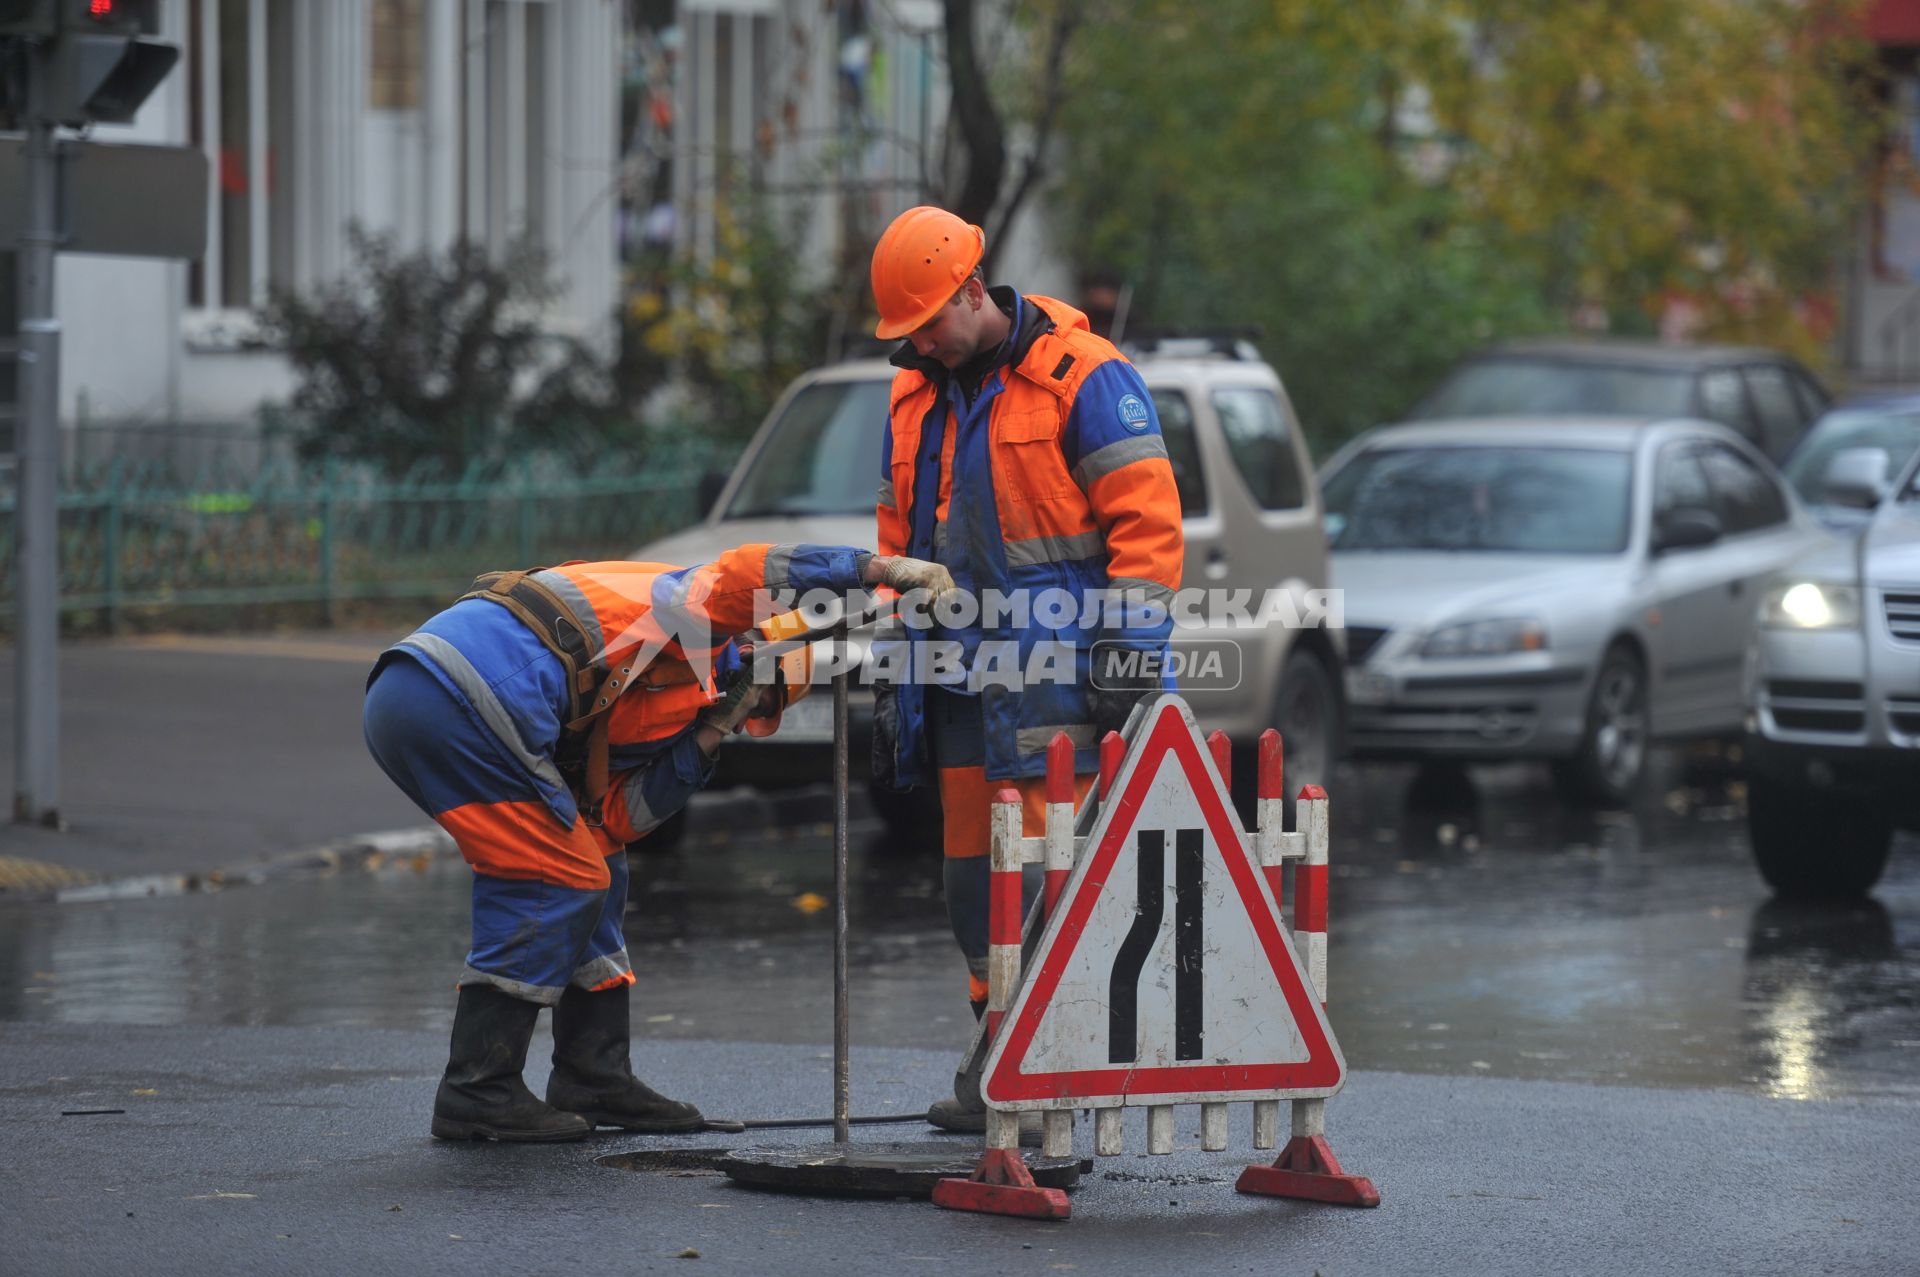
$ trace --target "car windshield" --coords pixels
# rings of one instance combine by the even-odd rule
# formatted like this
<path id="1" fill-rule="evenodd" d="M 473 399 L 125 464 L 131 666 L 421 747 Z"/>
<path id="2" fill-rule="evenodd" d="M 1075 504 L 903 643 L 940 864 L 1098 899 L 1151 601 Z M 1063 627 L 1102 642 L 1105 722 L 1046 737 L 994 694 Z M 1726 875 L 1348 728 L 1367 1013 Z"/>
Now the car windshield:
<path id="1" fill-rule="evenodd" d="M 818 382 L 803 389 L 787 403 L 722 517 L 735 519 L 781 515 L 872 515 L 875 507 L 884 435 L 887 429 L 889 381 L 882 379 Z"/>
<path id="2" fill-rule="evenodd" d="M 1322 485 L 1329 544 L 1335 550 L 1418 550 L 1576 554 L 1619 553 L 1628 543 L 1631 456 L 1624 452 L 1565 448 L 1416 446 L 1375 448 L 1361 453 L 1330 475 Z"/>
<path id="3" fill-rule="evenodd" d="M 1459 367 L 1408 415 L 1410 419 L 1425 419 L 1537 414 L 1680 415 L 1690 411 L 1691 374 L 1680 370 L 1514 357 L 1492 357 L 1472 360 Z"/>
<path id="4" fill-rule="evenodd" d="M 1832 412 L 1819 420 L 1784 465 L 1784 475 L 1804 501 L 1814 504 L 1825 503 L 1825 479 L 1835 457 L 1844 449 L 1878 448 L 1888 456 L 1887 476 L 1891 481 L 1920 449 L 1920 413 L 1852 409 Z"/>

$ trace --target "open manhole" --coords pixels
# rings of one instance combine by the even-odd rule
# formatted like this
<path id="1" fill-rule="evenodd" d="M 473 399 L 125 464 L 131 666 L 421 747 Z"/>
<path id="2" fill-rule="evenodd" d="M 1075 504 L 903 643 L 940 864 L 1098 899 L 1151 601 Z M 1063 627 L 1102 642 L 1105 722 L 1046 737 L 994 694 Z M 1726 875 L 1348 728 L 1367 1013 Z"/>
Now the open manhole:
<path id="1" fill-rule="evenodd" d="M 673 1175 L 717 1175 L 722 1173 L 721 1163 L 733 1150 L 726 1148 L 681 1148 L 651 1149 L 604 1154 L 593 1159 L 596 1164 L 613 1169 L 644 1173 L 657 1173 Z"/>
<path id="2" fill-rule="evenodd" d="M 948 1141 L 915 1143 L 871 1142 L 801 1146 L 763 1146 L 725 1150 L 717 1167 L 737 1183 L 749 1187 L 810 1194 L 885 1197 L 931 1197 L 935 1185 L 943 1178 L 966 1178 L 972 1173 L 981 1151 L 978 1143 Z M 1029 1154 L 1026 1160 L 1037 1186 L 1066 1189 L 1076 1187 L 1085 1165 L 1076 1158 L 1049 1158 Z"/>

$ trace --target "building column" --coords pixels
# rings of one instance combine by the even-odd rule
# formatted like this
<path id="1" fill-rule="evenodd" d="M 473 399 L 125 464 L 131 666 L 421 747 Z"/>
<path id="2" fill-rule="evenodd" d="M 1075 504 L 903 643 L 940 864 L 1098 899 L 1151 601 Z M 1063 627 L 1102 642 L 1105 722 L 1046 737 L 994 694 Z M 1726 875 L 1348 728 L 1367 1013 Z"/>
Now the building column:
<path id="1" fill-rule="evenodd" d="M 623 26 L 617 0 L 572 0 L 552 7 L 559 22 L 555 40 L 565 74 L 557 112 L 549 116 L 547 177 L 553 197 L 547 205 L 555 214 L 546 231 L 558 272 L 567 282 L 568 310 L 586 336 L 604 351 L 611 351 L 613 314 L 622 292 L 616 221 L 620 170 L 619 105 Z"/>
<path id="2" fill-rule="evenodd" d="M 459 159 L 462 142 L 461 117 L 461 25 L 459 0 L 424 0 L 422 23 L 422 72 L 418 177 L 421 241 L 431 251 L 444 250 L 459 237 Z"/>

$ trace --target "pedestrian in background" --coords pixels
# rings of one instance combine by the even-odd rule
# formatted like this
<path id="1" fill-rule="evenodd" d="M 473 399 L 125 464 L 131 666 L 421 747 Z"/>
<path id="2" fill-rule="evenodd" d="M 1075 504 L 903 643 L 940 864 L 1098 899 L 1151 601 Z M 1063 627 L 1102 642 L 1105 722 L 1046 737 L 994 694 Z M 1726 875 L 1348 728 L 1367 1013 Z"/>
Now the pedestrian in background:
<path id="1" fill-rule="evenodd" d="M 921 669 L 880 689 L 876 709 L 876 778 L 902 788 L 937 783 L 944 811 L 944 884 L 950 923 L 968 965 L 969 999 L 978 1018 L 987 998 L 989 817 L 993 791 L 1009 784 L 1022 794 L 1026 835 L 1043 832 L 1045 749 L 1063 731 L 1075 745 L 1076 804 L 1091 784 L 1101 734 L 1120 727 L 1146 685 L 1117 677 L 1127 648 L 1163 654 L 1171 633 L 1170 606 L 1183 569 L 1183 532 L 1177 491 L 1151 398 L 1137 371 L 1110 342 L 1090 332 L 1085 314 L 1064 302 L 983 283 L 984 232 L 943 209 L 921 206 L 899 215 L 879 239 L 870 265 L 880 339 L 899 339 L 877 509 L 880 552 L 933 559 L 976 597 L 1065 589 L 1082 604 L 1096 591 L 1122 592 L 1153 605 L 1145 614 L 1082 608 L 1075 619 L 1053 628 L 1030 609 L 1025 626 L 984 621 L 941 627 L 934 637 L 959 646 L 962 671 L 926 686 Z M 1037 644 L 1071 644 L 1070 676 L 1016 687 L 967 677 L 982 643 L 1016 644 L 1023 672 Z M 928 1121 L 947 1130 L 984 1130 L 975 1059 L 956 1076 L 956 1095 L 933 1104 Z M 1029 903 L 1041 877 L 1037 865 L 1028 876 Z M 1115 661 L 1116 671 L 1097 671 L 1096 662 Z"/>
<path id="2" fill-rule="evenodd" d="M 711 776 L 718 744 L 758 714 L 758 735 L 778 726 L 779 688 L 754 682 L 746 651 L 733 639 L 766 617 L 766 591 L 850 590 L 877 584 L 943 593 L 952 579 L 934 564 L 842 546 L 749 544 L 696 567 L 616 561 L 484 576 L 467 595 L 382 654 L 370 677 L 364 710 L 366 742 L 384 772 L 449 834 L 474 872 L 471 950 L 461 977 L 448 1064 L 434 1101 L 432 1133 L 439 1138 L 542 1142 L 581 1139 L 597 1124 L 655 1133 L 695 1131 L 705 1120 L 695 1105 L 663 1096 L 633 1076 L 630 1063 L 630 989 L 635 980 L 622 931 L 627 878 L 625 848 L 676 813 Z M 553 1007 L 554 1061 L 545 1103 L 527 1089 L 521 1074 L 540 1007 Z"/>

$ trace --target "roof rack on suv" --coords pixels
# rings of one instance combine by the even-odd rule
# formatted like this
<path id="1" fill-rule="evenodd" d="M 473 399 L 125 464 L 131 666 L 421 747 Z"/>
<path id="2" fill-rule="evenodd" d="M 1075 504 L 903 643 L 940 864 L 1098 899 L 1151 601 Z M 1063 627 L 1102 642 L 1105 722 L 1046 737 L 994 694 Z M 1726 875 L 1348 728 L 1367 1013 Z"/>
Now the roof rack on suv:
<path id="1" fill-rule="evenodd" d="M 1244 326 L 1143 329 L 1128 333 L 1123 344 L 1130 353 L 1176 358 L 1218 356 L 1245 362 L 1263 362 L 1263 357 L 1252 343 L 1263 335 L 1264 331 L 1259 325 Z"/>

